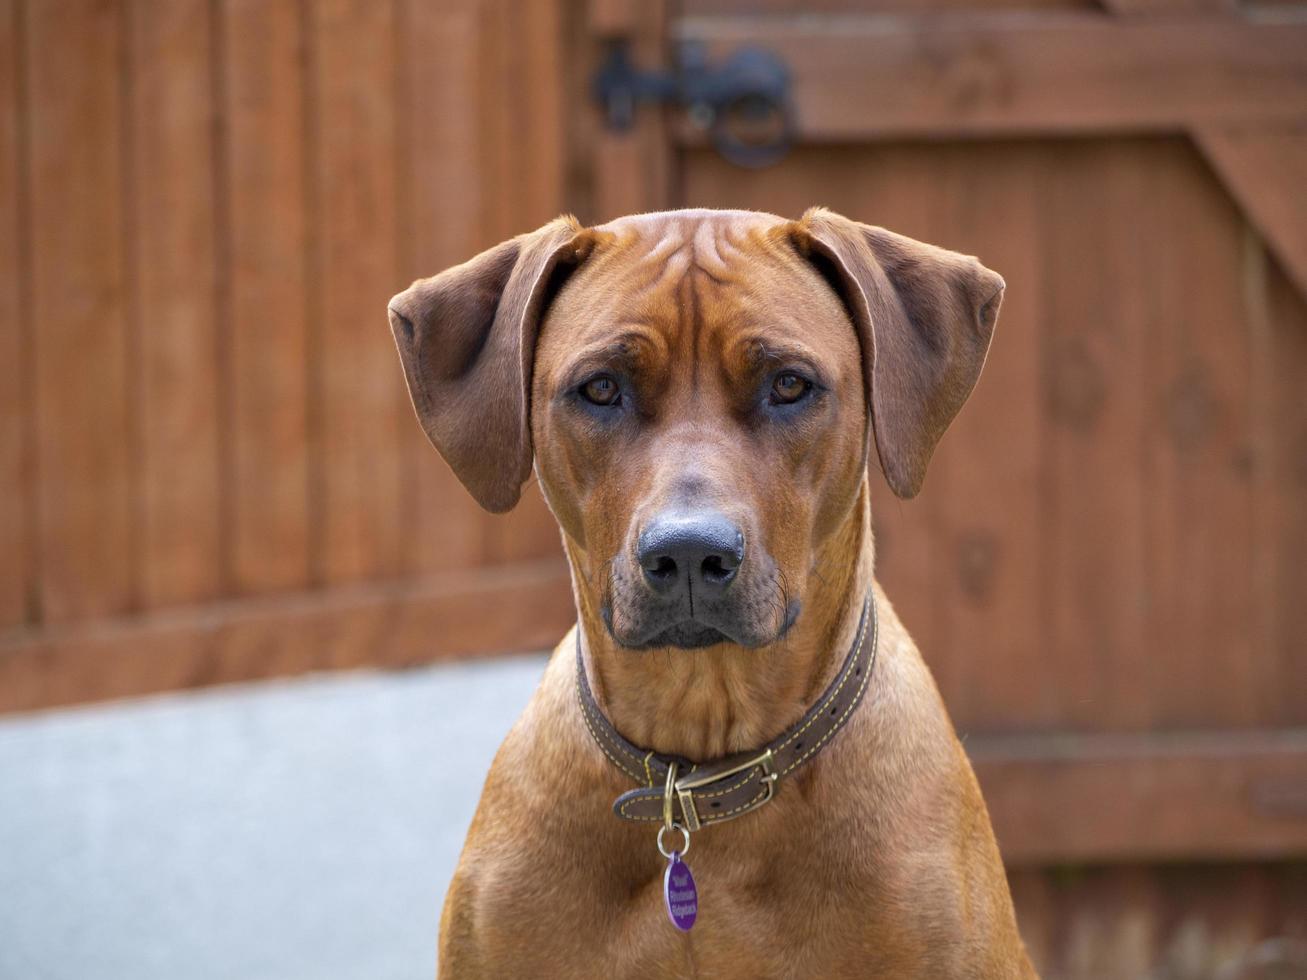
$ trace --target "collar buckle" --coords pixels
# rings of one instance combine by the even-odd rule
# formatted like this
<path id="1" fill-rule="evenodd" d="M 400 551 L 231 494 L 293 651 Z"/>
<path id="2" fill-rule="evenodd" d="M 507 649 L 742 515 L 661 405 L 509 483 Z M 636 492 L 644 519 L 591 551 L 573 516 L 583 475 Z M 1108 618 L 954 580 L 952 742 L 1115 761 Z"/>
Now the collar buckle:
<path id="1" fill-rule="evenodd" d="M 737 816 L 761 807 L 773 798 L 779 775 L 773 768 L 773 749 L 769 747 L 760 754 L 728 768 L 706 767 L 687 774 L 674 782 L 673 787 L 678 797 L 686 829 L 692 832 L 699 831 L 701 824 L 693 793 L 697 789 L 701 789 L 726 778 L 756 768 L 762 768 L 763 797 L 730 816 Z M 729 815 L 718 820 L 731 819 Z"/>

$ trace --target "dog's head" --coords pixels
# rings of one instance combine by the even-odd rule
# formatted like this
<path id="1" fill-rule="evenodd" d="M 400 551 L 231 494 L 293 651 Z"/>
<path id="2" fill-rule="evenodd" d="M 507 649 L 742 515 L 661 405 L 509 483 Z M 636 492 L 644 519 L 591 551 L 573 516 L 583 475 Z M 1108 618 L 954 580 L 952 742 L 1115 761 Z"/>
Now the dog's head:
<path id="1" fill-rule="evenodd" d="M 755 212 L 687 211 L 629 217 L 590 230 L 563 218 L 411 287 L 390 301 L 391 321 L 413 400 L 427 435 L 472 494 L 490 511 L 513 507 L 534 463 L 547 500 L 565 533 L 581 587 L 619 645 L 631 648 L 770 644 L 799 616 L 821 544 L 849 519 L 872 444 L 891 489 L 902 498 L 917 494 L 935 444 L 976 383 L 994 329 L 1004 283 L 976 260 L 813 208 L 797 222 Z"/>

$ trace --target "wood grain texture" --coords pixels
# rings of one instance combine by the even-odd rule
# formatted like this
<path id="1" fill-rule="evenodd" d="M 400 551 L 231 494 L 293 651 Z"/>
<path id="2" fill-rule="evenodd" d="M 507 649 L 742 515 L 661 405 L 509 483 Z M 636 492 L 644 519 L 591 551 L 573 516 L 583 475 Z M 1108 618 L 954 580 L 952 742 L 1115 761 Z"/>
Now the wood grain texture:
<path id="1" fill-rule="evenodd" d="M 1176 980 L 1285 980 L 1302 976 L 1307 967 L 1307 924 L 1301 912 L 1307 902 L 1307 874 L 1299 862 L 1240 865 L 1159 865 L 1139 867 L 1060 867 L 1043 870 L 1019 870 L 1009 875 L 1021 933 L 1044 980 L 1137 980 L 1142 977 Z"/>
<path id="2" fill-rule="evenodd" d="M 1273 685 L 1268 715 L 1283 724 L 1303 724 L 1307 716 L 1307 663 L 1307 561 L 1307 465 L 1307 329 L 1307 301 L 1282 269 L 1269 261 L 1260 267 L 1264 278 L 1267 318 L 1265 343 L 1258 352 L 1257 391 L 1264 396 L 1264 475 L 1255 504 L 1262 534 L 1257 583 L 1266 601 L 1268 642 L 1277 668 L 1267 680 Z M 1256 278 L 1249 287 L 1257 288 Z"/>
<path id="3" fill-rule="evenodd" d="M 689 17 L 726 15 L 731 16 L 783 15 L 796 13 L 832 15 L 867 14 L 927 14 L 934 15 L 961 12 L 994 13 L 1028 13 L 1047 9 L 1080 10 L 1095 10 L 1098 6 L 1095 0 L 805 0 L 800 4 L 793 0 L 683 0 L 677 5 L 682 14 Z"/>
<path id="4" fill-rule="evenodd" d="M 1149 197 L 1157 190 L 1148 178 L 1158 147 L 1149 144 L 1097 143 L 1087 146 L 1059 144 L 1045 167 L 1040 248 L 1046 258 L 1040 288 L 1045 319 L 1042 404 L 1029 407 L 1047 415 L 1044 446 L 1049 476 L 1041 519 L 1049 602 L 1039 610 L 1052 669 L 1039 675 L 1039 683 L 1057 686 L 1059 725 L 1074 729 L 1131 728 L 1147 724 L 1154 680 L 1147 657 L 1148 611 L 1145 474 L 1147 394 L 1154 382 L 1146 345 L 1152 326 L 1150 258 L 1163 243 L 1147 220 Z"/>
<path id="5" fill-rule="evenodd" d="M 1145 414 L 1145 560 L 1149 563 L 1147 600 L 1151 637 L 1134 658 L 1152 674 L 1152 724 L 1163 727 L 1257 726 L 1265 722 L 1268 700 L 1275 697 L 1274 659 L 1270 637 L 1259 628 L 1252 591 L 1254 552 L 1252 477 L 1256 463 L 1250 354 L 1254 331 L 1242 287 L 1243 217 L 1189 145 L 1178 142 L 1153 155 L 1148 172 L 1153 186 L 1147 198 L 1156 245 L 1148 250 L 1141 292 L 1150 308 L 1144 356 L 1149 368 Z"/>
<path id="6" fill-rule="evenodd" d="M 1103 7 L 1109 12 L 1116 15 L 1133 17 L 1144 16 L 1165 16 L 1188 15 L 1225 16 L 1237 14 L 1239 5 L 1237 0 L 1103 0 Z"/>
<path id="7" fill-rule="evenodd" d="M 26 217 L 26 140 L 22 69 L 23 24 L 18 0 L 0 1 L 0 221 L 0 371 L 0 556 L 0 630 L 27 621 L 35 569 L 31 546 L 33 473 L 30 465 L 32 412 L 28 373 L 31 342 L 30 318 L 25 310 L 27 289 L 24 265 L 28 229 Z"/>
<path id="8" fill-rule="evenodd" d="M 678 38 L 704 43 L 715 58 L 745 44 L 773 49 L 790 68 L 800 141 L 851 141 L 915 136 L 935 139 L 964 136 L 1107 134 L 1170 131 L 1205 125 L 1300 120 L 1307 107 L 1307 27 L 1293 22 L 1231 22 L 1222 18 L 1106 18 L 1098 14 L 989 17 L 978 16 L 793 18 L 687 18 L 678 23 Z M 687 129 L 679 129 L 682 140 L 701 140 Z"/>
<path id="9" fill-rule="evenodd" d="M 46 621 L 57 622 L 123 613 L 135 603 L 132 460 L 130 432 L 128 285 L 125 257 L 124 82 L 125 25 L 121 4 L 64 0 L 26 6 L 26 90 L 32 101 L 30 151 L 30 323 L 41 325 L 33 334 L 39 495 L 40 611 Z"/>
<path id="10" fill-rule="evenodd" d="M 1043 382 L 1042 364 L 1044 251 L 1039 248 L 1041 215 L 1040 180 L 1046 161 L 1044 155 L 1008 143 L 973 148 L 954 146 L 939 152 L 941 169 L 931 198 L 937 211 L 940 244 L 976 256 L 1008 281 L 994 341 L 975 391 L 954 422 L 934 461 L 928 479 L 942 486 L 931 518 L 937 522 L 936 648 L 926 650 L 959 731 L 1049 729 L 1061 720 L 1057 685 L 1044 682 L 1050 659 L 1039 611 L 1049 600 L 1040 511 L 1048 493 L 1045 447 L 1047 416 L 1038 410 Z"/>
<path id="11" fill-rule="evenodd" d="M 293 5 L 252 0 L 227 0 L 221 10 L 226 218 L 229 260 L 223 285 L 228 322 L 222 324 L 231 363 L 225 402 L 229 406 L 230 448 L 225 464 L 231 524 L 226 540 L 232 588 L 239 594 L 300 587 L 308 581 L 310 538 L 309 508 L 308 375 L 306 220 L 305 110 L 302 66 L 305 52 L 300 15 Z"/>
<path id="12" fill-rule="evenodd" d="M 1302 190 L 1307 183 L 1307 123 L 1300 120 L 1294 124 L 1253 126 L 1203 126 L 1194 131 L 1195 139 L 1208 160 L 1265 239 L 1302 295 L 1307 298 L 1307 194 Z"/>
<path id="13" fill-rule="evenodd" d="M 404 566 L 405 534 L 403 440 L 411 421 L 406 392 L 396 377 L 394 345 L 385 326 L 384 303 L 394 290 L 397 243 L 395 10 L 392 4 L 350 0 L 309 4 L 312 133 L 313 267 L 308 285 L 312 343 L 307 355 L 313 371 L 314 493 L 320 526 L 314 528 L 315 576 L 328 583 L 397 576 Z"/>
<path id="14" fill-rule="evenodd" d="M 133 161 L 132 219 L 138 341 L 131 385 L 139 451 L 139 498 L 136 502 L 142 573 L 142 603 L 148 607 L 199 601 L 218 596 L 223 586 L 219 372 L 214 368 L 218 342 L 214 137 L 213 44 L 208 3 L 203 0 L 133 0 L 129 7 L 133 82 L 130 129 Z"/>
<path id="15" fill-rule="evenodd" d="M 631 129 L 620 133 L 607 127 L 595 111 L 585 140 L 593 159 L 591 204 L 594 222 L 602 222 L 626 214 L 674 207 L 675 162 L 669 142 L 670 133 L 668 115 L 657 106 L 641 108 Z M 668 67 L 665 40 L 671 26 L 670 13 L 664 1 L 636 3 L 630 0 L 607 0 L 590 4 L 588 61 L 597 69 L 614 39 L 629 39 L 631 56 L 641 70 L 655 70 Z"/>
<path id="16" fill-rule="evenodd" d="M 0 713 L 209 685 L 355 667 L 403 667 L 459 656 L 545 649 L 555 645 L 574 620 L 568 570 L 557 560 L 478 572 L 463 571 L 419 581 L 365 584 L 277 597 L 239 600 L 54 630 L 13 632 L 0 641 Z"/>
<path id="17" fill-rule="evenodd" d="M 1306 855 L 1307 847 L 1307 729 L 1285 729 L 1280 731 L 1183 733 L 1075 736 L 988 736 L 969 739 L 966 747 L 978 775 L 1006 864 L 1012 867 L 1064 862 L 1117 862 L 1135 860 L 1216 860 Z"/>

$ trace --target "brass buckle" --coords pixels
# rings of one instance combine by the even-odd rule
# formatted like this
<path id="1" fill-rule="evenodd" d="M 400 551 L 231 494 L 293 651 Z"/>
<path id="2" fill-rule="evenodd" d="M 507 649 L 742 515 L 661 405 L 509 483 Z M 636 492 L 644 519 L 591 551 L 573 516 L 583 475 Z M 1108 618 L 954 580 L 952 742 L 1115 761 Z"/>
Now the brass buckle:
<path id="1" fill-rule="evenodd" d="M 682 813 L 687 829 L 693 832 L 698 831 L 701 825 L 694 802 L 693 790 L 756 767 L 761 767 L 764 774 L 762 778 L 765 788 L 765 796 L 756 804 L 747 808 L 751 810 L 760 807 L 772 799 L 778 775 L 773 768 L 773 750 L 769 748 L 761 754 L 728 769 L 720 771 L 709 769 L 696 773 L 688 774 L 674 781 L 674 787 L 680 801 Z"/>

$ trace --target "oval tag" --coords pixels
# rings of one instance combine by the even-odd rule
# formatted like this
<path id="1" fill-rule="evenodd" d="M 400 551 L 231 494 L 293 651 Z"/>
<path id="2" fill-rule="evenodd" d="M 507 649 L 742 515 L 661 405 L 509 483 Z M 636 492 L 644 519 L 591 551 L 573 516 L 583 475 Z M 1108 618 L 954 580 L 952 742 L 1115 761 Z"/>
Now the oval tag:
<path id="1" fill-rule="evenodd" d="M 664 877 L 664 897 L 670 921 L 680 930 L 689 931 L 696 921 L 698 905 L 697 889 L 693 877 L 687 864 L 681 860 L 679 852 L 673 852 L 666 869 Z"/>

